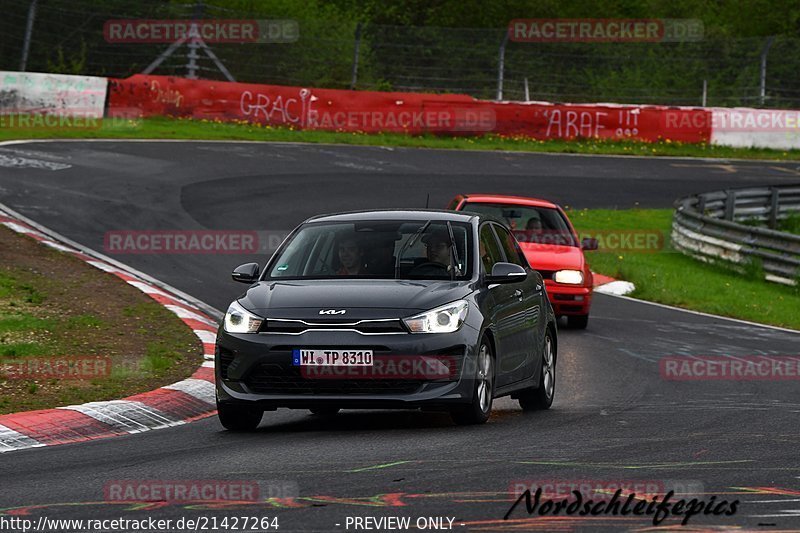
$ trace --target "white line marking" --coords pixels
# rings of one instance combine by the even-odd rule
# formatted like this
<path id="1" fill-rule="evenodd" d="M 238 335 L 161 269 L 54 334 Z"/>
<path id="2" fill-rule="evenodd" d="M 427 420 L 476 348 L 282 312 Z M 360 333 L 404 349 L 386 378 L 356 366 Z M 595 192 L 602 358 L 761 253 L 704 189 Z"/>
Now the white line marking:
<path id="1" fill-rule="evenodd" d="M 697 315 L 721 320 L 734 322 L 760 328 L 770 329 L 800 335 L 800 331 L 771 325 L 757 323 L 744 320 L 716 315 L 693 310 L 676 307 L 665 304 L 658 303 L 620 295 L 609 294 L 606 296 L 623 299 L 631 302 L 659 307 L 675 311 Z"/>
<path id="2" fill-rule="evenodd" d="M 46 238 L 46 235 L 22 225 L 18 224 L 14 222 L 3 222 L 3 226 L 4 225 L 8 227 L 14 231 L 18 233 L 28 234 L 31 235 L 35 235 L 42 238 Z"/>
<path id="3" fill-rule="evenodd" d="M 95 260 L 88 260 L 87 263 L 99 269 L 109 273 L 121 273 L 126 274 L 126 272 L 120 269 L 103 262 Z"/>
<path id="4" fill-rule="evenodd" d="M 70 253 L 75 253 L 76 250 L 51 240 L 47 239 L 44 239 L 40 242 L 43 244 L 60 251 Z"/>

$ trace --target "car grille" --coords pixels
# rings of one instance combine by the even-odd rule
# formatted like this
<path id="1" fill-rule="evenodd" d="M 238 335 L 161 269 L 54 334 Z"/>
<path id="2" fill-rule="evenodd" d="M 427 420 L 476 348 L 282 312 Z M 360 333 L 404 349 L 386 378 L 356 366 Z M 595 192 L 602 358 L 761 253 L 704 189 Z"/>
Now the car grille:
<path id="1" fill-rule="evenodd" d="M 423 384 L 433 382 L 443 382 L 457 380 L 461 373 L 466 347 L 462 344 L 423 354 L 429 356 L 448 356 L 456 363 L 451 377 L 438 379 L 417 379 L 418 376 L 398 379 L 383 377 L 352 379 L 308 378 L 302 375 L 300 368 L 289 363 L 264 362 L 256 365 L 244 378 L 244 382 L 253 393 L 272 394 L 330 395 L 357 395 L 410 394 L 416 392 Z M 371 345 L 360 346 L 339 346 L 335 348 L 348 350 L 369 349 L 378 357 L 391 357 L 391 351 L 387 346 Z M 275 346 L 270 350 L 270 354 L 285 354 L 286 361 L 291 361 L 292 346 Z"/>
<path id="2" fill-rule="evenodd" d="M 301 375 L 299 367 L 288 367 L 283 365 L 271 363 L 263 363 L 249 373 L 245 383 L 252 391 L 258 393 L 282 394 L 319 395 L 369 395 L 392 394 L 409 394 L 418 390 L 424 382 L 420 380 L 396 379 L 356 379 L 344 380 L 322 379 L 307 379 Z"/>
<path id="3" fill-rule="evenodd" d="M 263 322 L 259 332 L 281 334 L 292 334 L 297 335 L 309 331 L 329 330 L 354 331 L 365 335 L 376 334 L 399 334 L 408 332 L 400 319 L 338 320 L 318 320 L 308 321 L 297 319 L 281 319 L 269 318 Z"/>

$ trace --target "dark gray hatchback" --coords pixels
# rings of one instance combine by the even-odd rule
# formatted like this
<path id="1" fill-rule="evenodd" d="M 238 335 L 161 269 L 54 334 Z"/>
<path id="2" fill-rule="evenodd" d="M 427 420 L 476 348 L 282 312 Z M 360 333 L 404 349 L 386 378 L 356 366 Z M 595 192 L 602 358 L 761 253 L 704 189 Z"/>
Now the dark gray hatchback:
<path id="1" fill-rule="evenodd" d="M 490 416 L 493 398 L 509 395 L 519 400 L 523 409 L 548 409 L 552 403 L 555 389 L 557 341 L 556 323 L 540 274 L 531 268 L 514 237 L 498 219 L 465 212 L 423 210 L 383 210 L 327 215 L 310 218 L 292 232 L 261 271 L 255 262 L 234 269 L 233 279 L 251 284 L 248 290 L 230 305 L 217 335 L 216 360 L 217 408 L 222 425 L 231 430 L 255 429 L 265 412 L 282 407 L 308 409 L 318 415 L 332 415 L 344 408 L 422 408 L 449 411 L 458 424 L 484 423 Z"/>

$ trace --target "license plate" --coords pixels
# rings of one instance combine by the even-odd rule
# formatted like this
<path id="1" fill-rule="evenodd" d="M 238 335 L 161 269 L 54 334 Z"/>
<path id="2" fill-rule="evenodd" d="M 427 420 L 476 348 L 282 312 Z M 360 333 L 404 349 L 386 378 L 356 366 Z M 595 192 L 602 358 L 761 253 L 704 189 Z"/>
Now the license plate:
<path id="1" fill-rule="evenodd" d="M 325 349 L 293 349 L 293 366 L 366 366 L 368 367 L 373 365 L 373 350 L 347 350 Z"/>

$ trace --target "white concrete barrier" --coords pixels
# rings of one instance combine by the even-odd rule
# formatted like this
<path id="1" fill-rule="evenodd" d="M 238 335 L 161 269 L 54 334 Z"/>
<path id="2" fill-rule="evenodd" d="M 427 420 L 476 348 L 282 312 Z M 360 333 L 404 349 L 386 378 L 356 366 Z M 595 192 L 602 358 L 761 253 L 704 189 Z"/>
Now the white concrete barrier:
<path id="1" fill-rule="evenodd" d="M 738 147 L 754 147 L 778 149 L 800 149 L 800 110 L 785 110 L 738 108 L 712 108 L 711 144 Z"/>
<path id="2" fill-rule="evenodd" d="M 107 78 L 40 73 L 0 71 L 0 114 L 40 114 L 70 116 L 101 119 L 103 116 L 108 84 Z"/>

